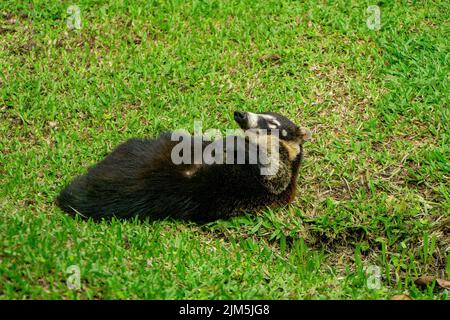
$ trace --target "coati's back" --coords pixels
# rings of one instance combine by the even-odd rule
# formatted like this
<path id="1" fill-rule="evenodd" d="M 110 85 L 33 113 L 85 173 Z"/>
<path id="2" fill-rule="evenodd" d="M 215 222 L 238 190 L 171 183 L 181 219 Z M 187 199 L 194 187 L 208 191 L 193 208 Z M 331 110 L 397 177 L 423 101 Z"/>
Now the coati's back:
<path id="1" fill-rule="evenodd" d="M 168 217 L 201 221 L 208 221 L 227 217 L 243 210 L 250 210 L 276 202 L 286 202 L 290 200 L 295 189 L 297 170 L 301 157 L 301 144 L 307 137 L 287 119 L 268 114 L 259 115 L 248 113 L 235 113 L 235 118 L 242 129 L 269 129 L 278 123 L 283 134 L 295 135 L 296 142 L 281 142 L 279 157 L 281 172 L 272 177 L 261 175 L 261 163 L 251 164 L 194 164 L 190 163 L 175 164 L 171 158 L 173 149 L 179 142 L 171 140 L 171 133 L 164 134 L 155 139 L 132 139 L 120 145 L 103 160 L 93 167 L 84 175 L 77 178 L 61 192 L 57 200 L 58 205 L 65 211 L 96 219 L 113 217 L 128 218 L 136 216 L 157 219 Z M 202 142 L 202 150 L 211 143 Z M 281 125 L 286 120 L 294 126 Z M 270 119 L 274 120 L 274 125 L 269 123 Z M 246 144 L 253 143 L 247 139 Z"/>

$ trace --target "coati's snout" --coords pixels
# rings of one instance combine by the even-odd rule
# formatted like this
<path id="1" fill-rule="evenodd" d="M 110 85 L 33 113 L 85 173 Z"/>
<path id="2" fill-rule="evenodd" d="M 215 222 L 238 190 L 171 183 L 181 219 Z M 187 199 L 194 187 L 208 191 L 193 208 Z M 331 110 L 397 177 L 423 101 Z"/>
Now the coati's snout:
<path id="1" fill-rule="evenodd" d="M 239 111 L 235 111 L 234 114 L 234 118 L 235 120 L 243 130 L 248 128 L 248 113 L 246 112 Z"/>
<path id="2" fill-rule="evenodd" d="M 280 139 L 298 144 L 303 144 L 303 142 L 311 140 L 311 133 L 309 129 L 295 125 L 294 123 L 284 116 L 277 113 L 270 112 L 262 113 L 255 113 L 239 111 L 234 111 L 234 119 L 242 130 L 255 129 L 261 129 L 265 130 L 266 134 L 272 134 L 276 129 Z"/>

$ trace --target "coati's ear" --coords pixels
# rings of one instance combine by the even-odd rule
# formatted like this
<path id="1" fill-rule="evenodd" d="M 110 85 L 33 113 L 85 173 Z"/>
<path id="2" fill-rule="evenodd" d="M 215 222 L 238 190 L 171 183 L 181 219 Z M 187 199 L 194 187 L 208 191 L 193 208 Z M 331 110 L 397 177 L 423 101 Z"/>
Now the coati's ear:
<path id="1" fill-rule="evenodd" d="M 311 132 L 308 128 L 302 127 L 300 129 L 301 136 L 303 141 L 310 141 L 312 137 L 312 133 Z"/>

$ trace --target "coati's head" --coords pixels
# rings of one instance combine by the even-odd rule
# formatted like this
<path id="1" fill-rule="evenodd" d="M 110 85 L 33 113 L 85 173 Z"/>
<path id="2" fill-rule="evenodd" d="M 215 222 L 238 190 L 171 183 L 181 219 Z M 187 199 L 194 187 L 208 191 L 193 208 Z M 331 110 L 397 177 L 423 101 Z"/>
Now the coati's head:
<path id="1" fill-rule="evenodd" d="M 280 141 L 288 149 L 291 160 L 293 160 L 300 152 L 300 148 L 303 143 L 311 139 L 311 131 L 308 129 L 303 127 L 299 127 L 287 118 L 277 113 L 270 112 L 258 113 L 235 111 L 234 114 L 234 118 L 242 130 L 247 130 L 251 129 L 261 133 L 271 135 L 276 132 Z"/>

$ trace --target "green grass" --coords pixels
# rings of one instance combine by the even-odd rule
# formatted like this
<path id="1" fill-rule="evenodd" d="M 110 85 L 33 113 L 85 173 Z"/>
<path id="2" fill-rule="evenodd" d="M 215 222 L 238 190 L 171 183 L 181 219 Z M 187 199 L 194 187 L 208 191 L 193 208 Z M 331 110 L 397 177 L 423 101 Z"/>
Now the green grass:
<path id="1" fill-rule="evenodd" d="M 422 275 L 450 278 L 449 97 L 449 22 L 447 1 L 245 1 L 107 1 L 81 0 L 76 3 L 81 9 L 82 30 L 68 30 L 66 25 L 68 1 L 1 1 L 0 5 L 0 299 L 168 298 L 215 299 L 388 299 L 404 292 L 416 299 L 447 299 L 449 293 L 432 284 L 426 288 L 416 287 L 413 279 Z M 305 145 L 305 160 L 300 172 L 297 200 L 291 205 L 205 225 L 168 221 L 151 222 L 119 221 L 96 223 L 67 217 L 53 203 L 62 186 L 106 155 L 113 147 L 131 137 L 141 137 L 179 128 L 193 129 L 194 120 L 203 120 L 203 128 L 233 129 L 232 110 L 278 111 L 313 131 L 313 141 Z M 368 5 L 377 4 L 381 7 L 381 30 L 370 30 L 366 24 Z M 70 265 L 78 265 L 81 273 L 81 289 L 69 290 L 66 284 Z M 372 289 L 367 286 L 372 276 L 364 271 L 371 266 L 380 267 L 380 287 Z"/>

